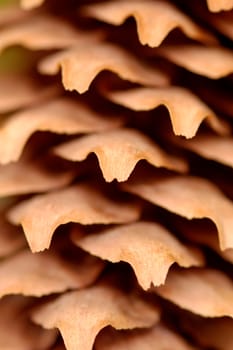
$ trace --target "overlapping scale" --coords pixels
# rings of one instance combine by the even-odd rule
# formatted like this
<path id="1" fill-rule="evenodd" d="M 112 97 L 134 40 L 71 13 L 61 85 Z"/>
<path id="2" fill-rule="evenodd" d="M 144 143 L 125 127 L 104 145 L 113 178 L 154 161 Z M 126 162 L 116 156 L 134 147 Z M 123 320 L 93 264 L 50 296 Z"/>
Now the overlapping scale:
<path id="1" fill-rule="evenodd" d="M 206 31 L 192 21 L 189 17 L 185 15 L 175 6 L 171 3 L 164 1 L 157 1 L 145 0 L 142 2 L 139 0 L 126 0 L 122 1 L 109 1 L 106 5 L 106 3 L 93 4 L 83 8 L 83 13 L 105 22 L 115 25 L 121 25 L 128 17 L 133 16 L 135 19 L 137 25 L 137 29 L 140 42 L 144 45 L 146 44 L 152 47 L 156 47 L 159 46 L 169 33 L 171 31 L 176 28 L 180 28 L 190 38 L 206 42 L 213 40 L 213 37 Z"/>
<path id="2" fill-rule="evenodd" d="M 35 107 L 29 108 L 11 115 L 4 121 L 0 127 L 0 137 L 2 141 L 2 145 L 0 147 L 0 164 L 6 164 L 19 159 L 28 140 L 36 132 L 41 131 L 47 131 L 59 134 L 76 134 L 91 133 L 101 131 L 108 129 L 114 128 L 122 123 L 122 119 L 107 118 L 90 109 L 86 106 L 66 98 L 59 98 L 55 99 L 52 99 Z"/>
<path id="3" fill-rule="evenodd" d="M 232 302 L 233 294 L 233 284 L 231 279 L 226 275 L 218 270 L 201 268 L 197 269 L 191 268 L 186 270 L 173 270 L 169 274 L 165 285 L 155 288 L 155 292 L 167 299 L 183 308 L 205 317 L 222 317 L 224 316 L 233 317 L 233 306 Z"/>
<path id="4" fill-rule="evenodd" d="M 156 167 L 163 167 L 181 172 L 186 171 L 188 167 L 184 160 L 169 156 L 157 145 L 140 133 L 132 129 L 122 129 L 91 135 L 71 141 L 67 143 L 58 146 L 53 152 L 58 155 L 72 161 L 82 161 L 92 152 L 94 152 L 98 158 L 101 169 L 104 177 L 107 182 L 117 179 L 117 181 L 126 181 L 130 175 L 137 163 L 139 161 L 144 159 Z"/>
<path id="5" fill-rule="evenodd" d="M 152 86 L 165 85 L 168 83 L 168 76 L 158 68 L 153 68 L 148 65 L 141 62 L 135 57 L 125 50 L 115 45 L 101 42 L 88 42 L 85 44 L 80 44 L 69 50 L 60 52 L 44 59 L 39 65 L 39 71 L 44 74 L 53 75 L 58 73 L 61 67 L 62 73 L 62 81 L 66 90 L 75 90 L 82 94 L 89 89 L 91 83 L 100 72 L 107 70 L 116 74 L 122 79 L 135 83 Z"/>
<path id="6" fill-rule="evenodd" d="M 126 107 L 138 111 L 147 111 L 152 110 L 161 105 L 165 105 L 169 112 L 173 129 L 175 134 L 185 136 L 186 138 L 190 138 L 194 136 L 203 120 L 207 120 L 208 124 L 216 131 L 221 133 L 227 131 L 227 126 L 222 124 L 213 111 L 197 97 L 192 93 L 186 89 L 176 86 L 169 87 L 157 88 L 147 88 L 143 87 L 125 91 L 121 91 L 107 92 L 106 94 L 109 99 Z"/>
<path id="7" fill-rule="evenodd" d="M 219 137 L 213 134 L 206 133 L 202 135 L 198 135 L 194 138 L 190 140 L 179 140 L 179 144 L 183 147 L 192 151 L 196 153 L 205 158 L 210 159 L 223 164 L 230 167 L 233 167 L 233 141 L 231 137 Z"/>
<path id="8" fill-rule="evenodd" d="M 8 27 L 0 32 L 0 49 L 1 51 L 9 46 L 20 45 L 32 50 L 47 50 L 63 48 L 71 46 L 83 41 L 85 42 L 89 39 L 90 35 L 80 32 L 61 19 L 43 14 L 39 14 L 32 17 L 30 16 L 22 22 L 18 22 L 10 27 Z"/>
<path id="9" fill-rule="evenodd" d="M 212 79 L 218 79 L 233 73 L 233 54 L 231 50 L 216 46 L 187 45 L 180 45 L 178 46 L 172 45 L 160 48 L 159 51 L 163 56 L 170 60 L 174 63 L 181 66 L 194 73 L 205 76 Z"/>
<path id="10" fill-rule="evenodd" d="M 136 203 L 117 202 L 113 199 L 110 199 L 90 184 L 86 183 L 79 184 L 45 194 L 35 196 L 18 204 L 9 211 L 8 217 L 11 222 L 17 225 L 22 224 L 26 236 L 32 251 L 37 252 L 49 248 L 50 243 L 54 232 L 57 227 L 68 222 L 75 222 L 85 225 L 123 223 L 137 220 L 140 214 L 140 208 Z"/>
<path id="11" fill-rule="evenodd" d="M 199 177 L 183 176 L 167 176 L 161 177 L 151 176 L 146 179 L 137 179 L 127 183 L 122 186 L 125 190 L 140 196 L 156 205 L 160 206 L 171 212 L 189 219 L 199 219 L 208 218 L 214 222 L 218 230 L 219 238 L 219 243 L 222 250 L 230 248 L 233 248 L 232 224 L 233 216 L 233 203 L 214 185 L 211 182 Z M 208 192 L 208 198 L 205 197 Z"/>
<path id="12" fill-rule="evenodd" d="M 27 250 L 22 251 L 0 263 L 0 274 L 1 278 L 0 293 L 1 297 L 6 295 L 19 294 L 27 296 L 35 296 L 39 297 L 50 294 L 63 292 L 67 290 L 82 288 L 92 283 L 98 276 L 103 268 L 103 263 L 92 257 L 76 260 L 76 264 L 72 264 L 67 261 L 56 253 L 51 253 L 45 252 L 38 254 L 31 254 L 31 252 Z"/>
<path id="13" fill-rule="evenodd" d="M 74 350 L 78 348 L 85 350 L 91 350 L 96 336 L 100 330 L 109 325 L 117 329 L 122 329 L 143 328 L 151 326 L 159 320 L 159 311 L 156 307 L 151 305 L 136 295 L 131 295 L 123 292 L 110 285 L 102 283 L 84 290 L 67 293 L 48 303 L 34 311 L 32 317 L 36 323 L 41 325 L 48 329 L 59 328 L 65 344 L 68 350 Z M 132 307 L 128 308 L 129 302 Z"/>
<path id="14" fill-rule="evenodd" d="M 103 259 L 113 262 L 126 261 L 133 267 L 139 283 L 144 289 L 149 289 L 152 285 L 157 286 L 165 283 L 166 276 L 171 265 L 176 262 L 181 266 L 187 267 L 194 266 L 198 266 L 203 264 L 203 257 L 194 250 L 184 246 L 169 232 L 161 226 L 155 223 L 143 222 L 139 222 L 125 225 L 84 237 L 80 238 L 74 234 L 73 240 L 79 246 L 90 253 Z M 145 256 L 149 257 L 143 262 Z"/>
<path id="15" fill-rule="evenodd" d="M 32 193 L 37 193 L 49 191 L 62 187 L 69 184 L 72 180 L 75 174 L 70 171 L 64 171 L 60 173 L 55 173 L 46 169 L 41 161 L 37 163 L 32 162 L 23 160 L 16 163 L 12 163 L 5 166 L 0 166 L 0 197 L 29 194 Z"/>

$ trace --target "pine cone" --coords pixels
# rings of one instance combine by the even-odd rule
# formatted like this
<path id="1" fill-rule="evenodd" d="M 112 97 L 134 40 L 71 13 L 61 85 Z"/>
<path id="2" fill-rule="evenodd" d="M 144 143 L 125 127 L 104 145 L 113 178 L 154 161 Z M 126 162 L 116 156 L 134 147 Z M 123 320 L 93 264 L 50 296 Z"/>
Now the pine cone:
<path id="1" fill-rule="evenodd" d="M 212 0 L 189 2 L 182 0 L 133 0 L 85 1 L 21 0 L 0 2 L 0 141 L 0 220 L 2 227 L 0 235 L 0 350 L 150 350 L 233 349 L 233 278 L 231 266 L 233 259 L 233 147 L 232 128 L 233 106 L 233 51 L 233 0 Z"/>

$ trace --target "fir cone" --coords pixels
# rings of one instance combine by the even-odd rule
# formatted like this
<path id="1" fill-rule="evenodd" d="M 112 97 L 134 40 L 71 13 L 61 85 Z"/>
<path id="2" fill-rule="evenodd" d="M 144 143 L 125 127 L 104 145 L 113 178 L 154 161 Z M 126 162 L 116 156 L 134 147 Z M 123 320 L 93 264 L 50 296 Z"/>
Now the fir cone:
<path id="1" fill-rule="evenodd" d="M 84 1 L 22 0 L 17 3 L 2 0 L 0 10 L 0 197 L 0 350 L 150 350 L 233 349 L 233 278 L 231 266 L 233 259 L 233 147 L 232 128 L 233 106 L 233 51 L 233 0 L 182 1 L 136 0 Z"/>

